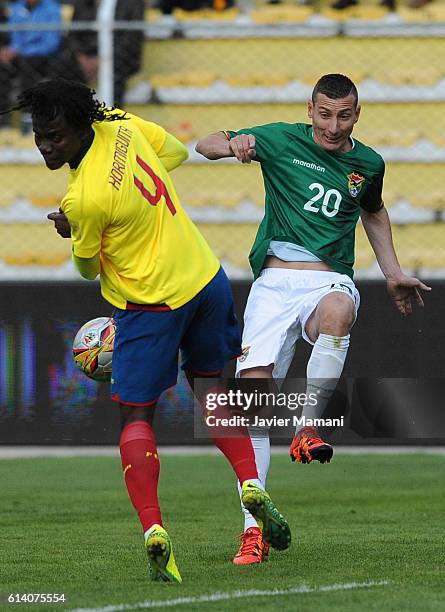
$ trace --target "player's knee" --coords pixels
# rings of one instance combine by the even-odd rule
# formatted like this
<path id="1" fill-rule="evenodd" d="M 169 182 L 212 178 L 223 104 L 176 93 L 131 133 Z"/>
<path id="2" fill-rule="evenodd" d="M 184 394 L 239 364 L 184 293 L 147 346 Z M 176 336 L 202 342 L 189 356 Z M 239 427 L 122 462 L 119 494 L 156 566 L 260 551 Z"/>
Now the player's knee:
<path id="1" fill-rule="evenodd" d="M 325 298 L 319 305 L 319 332 L 321 333 L 339 336 L 344 336 L 349 333 L 355 321 L 355 309 L 353 301 L 347 296 L 340 294 L 333 293 Z"/>
<path id="2" fill-rule="evenodd" d="M 146 422 L 151 426 L 153 421 L 154 414 L 155 404 L 148 406 L 132 406 L 120 404 L 120 415 L 121 431 L 127 425 L 133 422 L 141 421 Z"/>
<path id="3" fill-rule="evenodd" d="M 273 369 L 274 365 L 273 363 L 266 366 L 257 366 L 241 370 L 239 374 L 240 378 L 272 378 Z"/>

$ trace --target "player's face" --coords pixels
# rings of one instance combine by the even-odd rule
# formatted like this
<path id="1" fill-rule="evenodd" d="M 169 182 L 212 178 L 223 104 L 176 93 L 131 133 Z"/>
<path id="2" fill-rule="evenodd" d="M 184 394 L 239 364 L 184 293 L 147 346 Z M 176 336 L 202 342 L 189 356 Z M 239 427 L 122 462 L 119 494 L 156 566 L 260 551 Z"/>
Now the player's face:
<path id="1" fill-rule="evenodd" d="M 314 104 L 311 99 L 308 103 L 308 114 L 312 121 L 314 137 L 314 141 L 326 150 L 333 152 L 344 152 L 351 149 L 351 144 L 349 138 L 355 124 L 358 120 L 360 112 L 360 107 L 356 104 L 356 100 L 352 94 L 344 98 L 336 99 L 332 99 L 323 94 L 317 93 Z"/>
<path id="2" fill-rule="evenodd" d="M 78 155 L 85 139 L 87 132 L 83 133 L 69 125 L 63 116 L 57 116 L 54 120 L 50 121 L 34 118 L 33 121 L 33 128 L 36 145 L 44 159 L 46 166 L 51 170 L 55 170 L 68 163 Z"/>

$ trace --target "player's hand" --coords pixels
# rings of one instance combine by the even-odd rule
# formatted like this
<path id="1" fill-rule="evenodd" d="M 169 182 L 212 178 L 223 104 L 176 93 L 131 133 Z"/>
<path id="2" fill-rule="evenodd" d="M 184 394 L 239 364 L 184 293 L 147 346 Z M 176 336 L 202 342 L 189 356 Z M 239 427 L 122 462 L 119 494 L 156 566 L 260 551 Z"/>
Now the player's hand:
<path id="1" fill-rule="evenodd" d="M 229 144 L 230 149 L 239 162 L 243 163 L 251 163 L 252 158 L 256 157 L 255 140 L 255 136 L 251 134 L 241 134 L 237 136 L 230 139 Z"/>
<path id="2" fill-rule="evenodd" d="M 64 238 L 71 238 L 71 227 L 69 223 L 67 218 L 59 207 L 59 211 L 50 213 L 47 216 L 48 219 L 54 222 L 55 228 L 58 234 Z"/>
<path id="3" fill-rule="evenodd" d="M 406 316 L 412 314 L 412 304 L 411 299 L 414 298 L 419 307 L 423 307 L 424 303 L 419 291 L 431 291 L 431 287 L 427 286 L 417 278 L 403 275 L 393 279 L 388 279 L 387 284 L 387 289 L 389 294 L 402 316 Z"/>

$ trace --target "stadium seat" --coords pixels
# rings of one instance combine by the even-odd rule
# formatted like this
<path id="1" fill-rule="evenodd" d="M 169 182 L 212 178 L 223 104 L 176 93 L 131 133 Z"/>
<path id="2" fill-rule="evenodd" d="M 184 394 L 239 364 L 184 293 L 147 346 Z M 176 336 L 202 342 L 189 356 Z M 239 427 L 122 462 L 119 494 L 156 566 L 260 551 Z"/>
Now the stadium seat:
<path id="1" fill-rule="evenodd" d="M 239 10 L 236 6 L 228 9 L 220 11 L 209 9 L 203 9 L 192 11 L 186 11 L 179 8 L 174 9 L 173 14 L 175 18 L 179 21 L 187 22 L 192 21 L 212 20 L 221 21 L 233 21 L 239 14 Z"/>
<path id="2" fill-rule="evenodd" d="M 205 224 L 199 223 L 198 227 L 205 237 L 218 257 L 227 261 L 236 267 L 248 269 L 248 254 L 256 233 L 257 225 L 237 224 Z M 230 234 L 230 240 L 226 239 Z"/>
<path id="3" fill-rule="evenodd" d="M 383 19 L 388 13 L 388 9 L 381 6 L 358 5 L 357 6 L 353 6 L 343 10 L 335 10 L 329 7 L 324 8 L 320 13 L 327 18 L 336 21 L 345 21 L 353 19 L 370 21 Z"/>
<path id="4" fill-rule="evenodd" d="M 294 6 L 283 4 L 266 5 L 253 10 L 250 13 L 250 18 L 254 23 L 261 24 L 286 23 L 302 23 L 308 20 L 308 19 L 314 12 L 313 8 L 309 6 Z"/>
<path id="5" fill-rule="evenodd" d="M 393 85 L 413 85 L 417 86 L 422 85 L 431 85 L 437 82 L 441 77 L 444 71 L 438 66 L 432 66 L 419 68 L 415 66 L 409 67 L 400 66 L 398 69 L 386 72 L 381 75 L 376 74 L 376 78 L 382 81 L 383 83 Z"/>
<path id="6" fill-rule="evenodd" d="M 150 80 L 153 87 L 158 88 L 181 87 L 179 86 L 194 87 L 206 87 L 212 84 L 215 80 L 217 78 L 215 73 L 202 71 L 204 72 L 187 72 L 153 75 Z"/>
<path id="7" fill-rule="evenodd" d="M 47 225 L 31 224 L 0 224 L 0 259 L 11 265 L 22 265 L 27 266 L 31 265 L 42 266 L 52 265 L 57 266 L 63 264 L 70 258 L 71 248 L 70 240 L 63 240 L 54 230 L 51 223 Z"/>
<path id="8" fill-rule="evenodd" d="M 395 246 L 402 268 L 409 270 L 436 269 L 445 269 L 445 251 L 443 247 L 444 235 L 444 226 L 440 223 L 432 224 L 393 226 L 393 234 Z M 375 258 L 362 227 L 360 225 L 357 232 L 356 249 L 356 255 L 357 269 L 365 269 L 373 265 Z"/>

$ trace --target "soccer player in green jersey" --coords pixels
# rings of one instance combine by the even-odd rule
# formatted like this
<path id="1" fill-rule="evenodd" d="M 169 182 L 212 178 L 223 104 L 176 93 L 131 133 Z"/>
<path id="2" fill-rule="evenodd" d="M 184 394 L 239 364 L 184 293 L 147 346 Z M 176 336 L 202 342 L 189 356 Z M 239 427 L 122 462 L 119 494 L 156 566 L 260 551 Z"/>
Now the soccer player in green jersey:
<path id="1" fill-rule="evenodd" d="M 341 376 L 348 349 L 351 329 L 355 321 L 360 298 L 353 281 L 355 227 L 360 217 L 380 267 L 387 280 L 388 292 L 403 317 L 412 313 L 412 298 L 423 307 L 419 290 L 430 291 L 424 283 L 403 273 L 394 250 L 389 218 L 382 200 L 382 189 L 385 166 L 382 157 L 371 148 L 352 138 L 351 134 L 360 114 L 357 88 L 347 76 L 329 73 L 318 80 L 308 104 L 309 124 L 274 123 L 235 131 L 222 131 L 210 135 L 197 142 L 196 150 L 210 160 L 233 156 L 241 163 L 260 162 L 265 186 L 265 213 L 250 254 L 250 261 L 255 279 L 246 305 L 243 339 L 244 353 L 238 360 L 237 375 L 243 378 L 285 378 L 292 359 L 297 341 L 301 336 L 314 347 L 307 365 L 307 394 L 315 394 L 317 400 L 303 408 L 304 420 L 320 418 Z M 307 463 L 312 461 L 329 462 L 333 454 L 332 446 L 322 440 L 316 428 L 300 426 L 289 449 L 292 460 Z M 245 510 L 245 529 L 240 548 L 234 560 L 236 564 L 259 563 L 264 557 L 264 548 L 258 523 Z M 259 476 L 265 484 L 270 459 L 270 444 L 267 432 L 251 431 Z"/>

